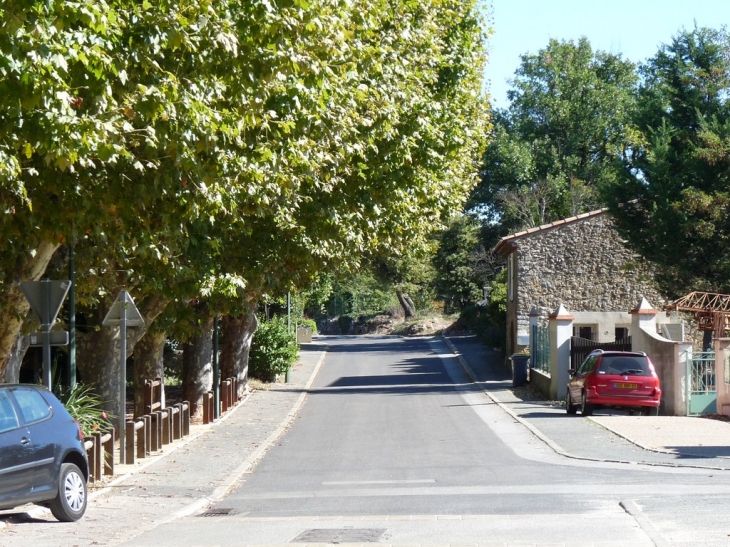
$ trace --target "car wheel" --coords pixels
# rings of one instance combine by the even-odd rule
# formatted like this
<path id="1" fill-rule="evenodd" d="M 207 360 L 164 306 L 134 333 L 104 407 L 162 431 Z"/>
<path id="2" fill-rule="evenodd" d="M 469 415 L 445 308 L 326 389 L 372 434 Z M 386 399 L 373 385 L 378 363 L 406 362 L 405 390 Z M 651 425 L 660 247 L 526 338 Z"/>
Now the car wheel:
<path id="1" fill-rule="evenodd" d="M 584 390 L 581 397 L 581 414 L 584 416 L 589 416 L 593 414 L 593 405 L 587 402 L 586 394 Z"/>
<path id="2" fill-rule="evenodd" d="M 86 481 L 82 472 L 75 464 L 69 463 L 62 464 L 58 482 L 58 493 L 57 497 L 53 499 L 50 505 L 51 512 L 59 521 L 66 522 L 72 522 L 81 518 L 85 511 L 87 503 L 87 488 Z"/>
<path id="3" fill-rule="evenodd" d="M 657 407 L 644 407 L 642 410 L 642 414 L 646 416 L 658 416 L 659 414 L 659 408 Z"/>
<path id="4" fill-rule="evenodd" d="M 570 392 L 568 391 L 565 402 L 566 410 L 567 414 L 571 415 L 575 415 L 577 411 L 577 405 L 574 405 L 570 396 Z"/>

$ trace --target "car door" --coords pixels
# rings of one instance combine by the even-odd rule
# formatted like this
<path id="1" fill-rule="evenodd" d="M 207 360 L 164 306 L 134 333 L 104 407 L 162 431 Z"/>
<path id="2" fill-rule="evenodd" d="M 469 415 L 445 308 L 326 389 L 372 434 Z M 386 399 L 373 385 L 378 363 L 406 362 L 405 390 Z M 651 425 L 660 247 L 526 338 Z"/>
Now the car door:
<path id="1" fill-rule="evenodd" d="M 573 376 L 570 379 L 568 388 L 570 391 L 571 400 L 577 404 L 581 399 L 581 395 L 586 377 L 592 372 L 596 365 L 598 359 L 598 355 L 589 355 L 584 361 Z"/>
<path id="2" fill-rule="evenodd" d="M 12 395 L 18 408 L 21 420 L 30 432 L 34 464 L 33 491 L 52 489 L 56 487 L 56 480 L 58 473 L 56 455 L 59 451 L 58 440 L 58 434 L 54 429 L 50 419 L 52 415 L 52 408 L 43 396 L 41 391 L 34 387 L 27 387 L 19 386 L 11 389 Z"/>
<path id="3" fill-rule="evenodd" d="M 30 495 L 33 487 L 34 471 L 34 452 L 30 432 L 25 426 L 21 425 L 15 408 L 10 398 L 8 389 L 0 389 L 0 505 L 9 502 L 10 498 L 15 499 Z"/>

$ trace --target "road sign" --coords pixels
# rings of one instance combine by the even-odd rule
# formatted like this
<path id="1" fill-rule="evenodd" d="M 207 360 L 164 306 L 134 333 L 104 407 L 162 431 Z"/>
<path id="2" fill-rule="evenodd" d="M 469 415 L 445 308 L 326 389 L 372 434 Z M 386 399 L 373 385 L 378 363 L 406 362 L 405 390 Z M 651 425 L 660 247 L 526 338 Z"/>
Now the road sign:
<path id="1" fill-rule="evenodd" d="M 21 282 L 20 285 L 23 292 L 31 307 L 38 317 L 42 325 L 48 325 L 54 322 L 60 310 L 62 304 L 71 286 L 71 282 L 67 280 L 46 280 L 34 282 Z"/>
<path id="2" fill-rule="evenodd" d="M 132 298 L 126 290 L 122 290 L 102 322 L 103 326 L 120 326 L 120 369 L 119 418 L 120 464 L 126 464 L 126 418 L 125 414 L 126 400 L 126 373 L 127 343 L 127 327 L 138 327 L 144 325 L 144 320 L 133 302 Z"/>
<path id="3" fill-rule="evenodd" d="M 34 347 L 39 346 L 43 346 L 46 341 L 52 346 L 61 346 L 68 345 L 69 341 L 69 331 L 53 331 L 51 332 L 34 332 L 29 335 L 30 342 L 30 346 Z"/>
<path id="4" fill-rule="evenodd" d="M 38 317 L 41 324 L 41 332 L 38 338 L 39 344 L 43 349 L 43 383 L 50 391 L 51 387 L 51 345 L 57 345 L 52 342 L 51 328 L 60 310 L 62 304 L 71 286 L 71 282 L 67 280 L 53 280 L 46 279 L 39 281 L 23 282 L 19 284 L 31 307 Z M 68 343 L 68 333 L 65 333 L 65 340 L 64 345 Z"/>
<path id="5" fill-rule="evenodd" d="M 136 307 L 132 298 L 126 290 L 122 290 L 102 322 L 102 326 L 118 326 L 122 325 L 123 313 L 126 320 L 126 326 L 131 327 L 138 327 L 144 325 L 144 321 L 140 313 Z"/>

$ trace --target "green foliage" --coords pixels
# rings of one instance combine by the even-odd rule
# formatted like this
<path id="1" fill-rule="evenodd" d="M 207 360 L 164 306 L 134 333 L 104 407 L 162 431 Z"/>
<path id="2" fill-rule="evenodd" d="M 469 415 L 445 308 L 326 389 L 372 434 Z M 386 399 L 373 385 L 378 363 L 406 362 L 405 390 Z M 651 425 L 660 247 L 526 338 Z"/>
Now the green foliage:
<path id="1" fill-rule="evenodd" d="M 597 188 L 617 177 L 616 160 L 624 155 L 633 141 L 627 122 L 634 106 L 634 94 L 637 78 L 633 64 L 615 55 L 593 51 L 587 39 L 583 38 L 576 43 L 551 40 L 547 47 L 534 54 L 525 54 L 512 82 L 509 108 L 495 112 L 492 137 L 483 159 L 482 180 L 470 198 L 469 207 L 477 210 L 491 222 L 500 222 L 504 233 L 513 232 L 590 210 L 599 206 Z"/>
<path id="2" fill-rule="evenodd" d="M 72 389 L 68 390 L 57 389 L 57 395 L 71 415 L 80 425 L 85 436 L 90 436 L 96 433 L 105 433 L 113 428 L 113 421 L 117 418 L 105 412 L 102 399 L 95 393 L 91 386 L 85 385 L 81 383 L 76 383 Z"/>
<path id="3" fill-rule="evenodd" d="M 459 310 L 482 299 L 483 295 L 482 287 L 486 285 L 489 273 L 484 267 L 483 263 L 489 260 L 486 250 L 481 242 L 481 231 L 478 221 L 473 217 L 465 215 L 455 218 L 447 229 L 440 234 L 440 244 L 438 250 L 433 258 L 433 263 L 437 273 L 435 281 L 435 286 L 437 293 L 445 302 L 445 311 L 448 313 Z"/>
<path id="4" fill-rule="evenodd" d="M 276 375 L 284 373 L 289 370 L 298 358 L 299 349 L 294 337 L 288 332 L 286 318 L 274 317 L 267 321 L 262 321 L 254 335 L 251 345 L 249 357 L 249 374 L 253 377 L 265 381 L 272 381 Z"/>
<path id="5" fill-rule="evenodd" d="M 7 0 L 0 11 L 0 200 L 7 214 L 0 218 L 0 229 L 6 237 L 0 244 L 0 307 L 8 316 L 16 312 L 6 305 L 25 267 L 38 279 L 44 271 L 32 261 L 39 247 L 76 243 L 78 309 L 95 325 L 121 285 L 134 290 L 139 307 L 162 298 L 172 303 L 163 320 L 174 325 L 191 299 L 205 300 L 210 313 L 240 313 L 262 296 L 307 286 L 317 272 L 357 268 L 363 257 L 404 255 L 427 244 L 428 234 L 453 210 L 458 210 L 474 183 L 489 121 L 481 81 L 486 60 L 484 19 L 475 0 L 283 2 L 224 0 L 165 2 L 98 0 L 27 2 Z M 11 346 L 21 326 L 1 338 L 2 350 Z M 0 372 L 4 369 L 9 351 L 0 352 Z"/>
<path id="6" fill-rule="evenodd" d="M 338 324 L 341 334 L 349 334 L 351 328 L 354 321 L 353 317 L 349 315 L 340 315 L 338 318 Z"/>
<path id="7" fill-rule="evenodd" d="M 297 326 L 308 327 L 311 329 L 313 334 L 317 334 L 317 324 L 315 320 L 308 318 L 304 317 L 297 320 Z"/>
<path id="8" fill-rule="evenodd" d="M 658 265 L 658 279 L 665 292 L 676 297 L 695 290 L 726 293 L 730 290 L 730 149 L 730 37 L 725 29 L 696 28 L 678 34 L 642 67 L 642 81 L 638 109 L 632 129 L 638 133 L 637 143 L 625 162 L 625 176 L 605 189 L 606 197 L 623 237 L 646 259 Z"/>

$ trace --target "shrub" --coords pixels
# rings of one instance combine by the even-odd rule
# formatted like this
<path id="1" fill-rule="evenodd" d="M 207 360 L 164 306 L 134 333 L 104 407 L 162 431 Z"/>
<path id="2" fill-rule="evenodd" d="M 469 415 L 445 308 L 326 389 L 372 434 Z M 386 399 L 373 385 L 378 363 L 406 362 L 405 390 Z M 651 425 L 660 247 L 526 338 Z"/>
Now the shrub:
<path id="1" fill-rule="evenodd" d="M 114 416 L 107 414 L 104 410 L 102 399 L 93 391 L 91 386 L 78 383 L 71 389 L 58 390 L 57 395 L 73 418 L 78 422 L 85 436 L 90 436 L 96 433 L 105 433 L 113 427 L 111 421 L 114 420 Z"/>
<path id="2" fill-rule="evenodd" d="M 297 323 L 298 328 L 299 327 L 307 327 L 311 328 L 313 334 L 317 334 L 317 325 L 315 320 L 308 318 L 300 318 Z"/>
<path id="3" fill-rule="evenodd" d="M 354 320 L 352 316 L 348 315 L 341 315 L 338 319 L 338 325 L 340 330 L 340 334 L 349 334 Z"/>
<path id="4" fill-rule="evenodd" d="M 294 337 L 288 332 L 286 320 L 277 317 L 273 318 L 260 324 L 253 337 L 249 357 L 249 374 L 253 377 L 265 381 L 273 381 L 276 375 L 284 373 L 291 368 L 292 364 L 297 360 L 299 350 Z"/>

